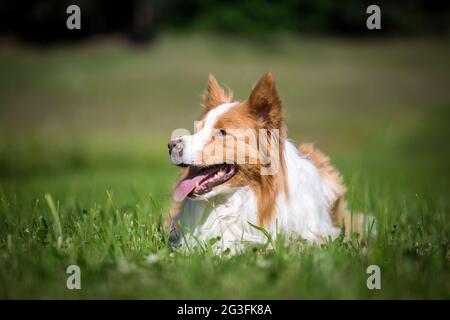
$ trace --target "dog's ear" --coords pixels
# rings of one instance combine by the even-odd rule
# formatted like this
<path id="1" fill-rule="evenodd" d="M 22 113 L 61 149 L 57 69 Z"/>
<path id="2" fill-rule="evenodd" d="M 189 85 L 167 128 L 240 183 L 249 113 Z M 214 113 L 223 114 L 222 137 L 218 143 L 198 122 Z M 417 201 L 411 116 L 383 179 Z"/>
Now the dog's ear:
<path id="1" fill-rule="evenodd" d="M 249 98 L 249 105 L 251 114 L 255 116 L 262 124 L 263 128 L 280 129 L 282 125 L 282 111 L 281 102 L 275 87 L 275 80 L 270 72 L 263 75 L 252 91 Z"/>
<path id="2" fill-rule="evenodd" d="M 208 77 L 208 81 L 207 88 L 203 96 L 202 106 L 209 110 L 214 108 L 224 103 L 232 102 L 233 97 L 231 91 L 227 89 L 222 88 L 218 83 L 215 77 L 211 73 Z"/>

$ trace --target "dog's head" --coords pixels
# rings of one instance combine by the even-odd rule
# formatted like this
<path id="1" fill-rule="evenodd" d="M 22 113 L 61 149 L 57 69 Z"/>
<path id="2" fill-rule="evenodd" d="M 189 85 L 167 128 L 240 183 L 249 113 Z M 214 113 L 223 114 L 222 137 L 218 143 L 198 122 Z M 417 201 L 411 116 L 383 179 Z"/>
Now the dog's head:
<path id="1" fill-rule="evenodd" d="M 195 134 L 182 136 L 170 141 L 168 146 L 171 162 L 183 168 L 181 179 L 174 192 L 174 201 L 182 201 L 187 197 L 196 197 L 207 198 L 227 192 L 235 187 L 260 185 L 264 176 L 278 174 L 280 154 L 282 150 L 284 135 L 281 103 L 275 88 L 275 83 L 272 75 L 268 73 L 262 77 L 252 91 L 248 99 L 242 102 L 234 100 L 231 91 L 221 87 L 213 76 L 209 76 L 207 89 L 204 95 L 202 104 L 204 108 L 203 114 L 196 124 Z"/>

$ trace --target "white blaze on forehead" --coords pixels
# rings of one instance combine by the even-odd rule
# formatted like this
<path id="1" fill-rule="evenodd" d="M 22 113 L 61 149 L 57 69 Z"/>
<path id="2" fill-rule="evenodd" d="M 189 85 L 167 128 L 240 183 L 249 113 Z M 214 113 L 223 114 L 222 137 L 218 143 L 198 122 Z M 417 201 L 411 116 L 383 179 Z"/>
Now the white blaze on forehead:
<path id="1" fill-rule="evenodd" d="M 238 103 L 239 102 L 234 102 L 232 103 L 226 103 L 222 104 L 208 112 L 205 119 L 205 124 L 203 129 L 205 129 L 212 130 L 215 124 L 219 118 L 233 107 L 237 105 Z"/>
<path id="2" fill-rule="evenodd" d="M 240 102 L 234 102 L 232 103 L 225 103 L 218 106 L 209 111 L 206 115 L 204 122 L 203 128 L 194 134 L 192 135 L 182 137 L 184 144 L 183 157 L 184 163 L 191 164 L 195 162 L 197 154 L 203 149 L 210 139 L 210 138 L 213 133 L 214 127 L 218 119 L 224 114 Z"/>

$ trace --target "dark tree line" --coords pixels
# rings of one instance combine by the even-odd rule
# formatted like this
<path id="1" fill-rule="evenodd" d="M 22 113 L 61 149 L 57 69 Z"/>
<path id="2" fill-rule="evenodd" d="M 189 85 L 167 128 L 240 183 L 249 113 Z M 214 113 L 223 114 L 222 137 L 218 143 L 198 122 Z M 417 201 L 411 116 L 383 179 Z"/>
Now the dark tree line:
<path id="1" fill-rule="evenodd" d="M 354 35 L 362 35 L 366 33 L 367 5 L 376 4 L 381 7 L 382 19 L 382 29 L 378 32 L 383 35 L 400 34 L 414 35 L 421 34 L 448 35 L 450 28 L 450 7 L 448 1 L 402 0 L 397 1 L 339 0 L 286 0 L 282 1 L 266 0 L 134 0 L 127 1 L 90 0 L 0 0 L 0 33 L 13 34 L 23 39 L 42 43 L 59 41 L 75 40 L 98 34 L 121 33 L 133 40 L 143 42 L 151 41 L 160 30 L 195 30 L 244 35 L 259 35 L 279 31 L 286 31 L 298 33 Z M 72 4 L 80 6 L 82 14 L 82 30 L 71 31 L 66 28 L 66 7 Z"/>

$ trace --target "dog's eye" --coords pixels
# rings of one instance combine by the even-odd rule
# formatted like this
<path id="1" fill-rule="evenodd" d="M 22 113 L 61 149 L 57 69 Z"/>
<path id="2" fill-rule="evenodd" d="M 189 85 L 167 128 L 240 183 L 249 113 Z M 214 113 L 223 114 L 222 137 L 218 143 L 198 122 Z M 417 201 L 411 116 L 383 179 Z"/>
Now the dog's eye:
<path id="1" fill-rule="evenodd" d="M 222 129 L 220 129 L 217 134 L 219 136 L 226 136 L 227 134 L 226 130 Z"/>

